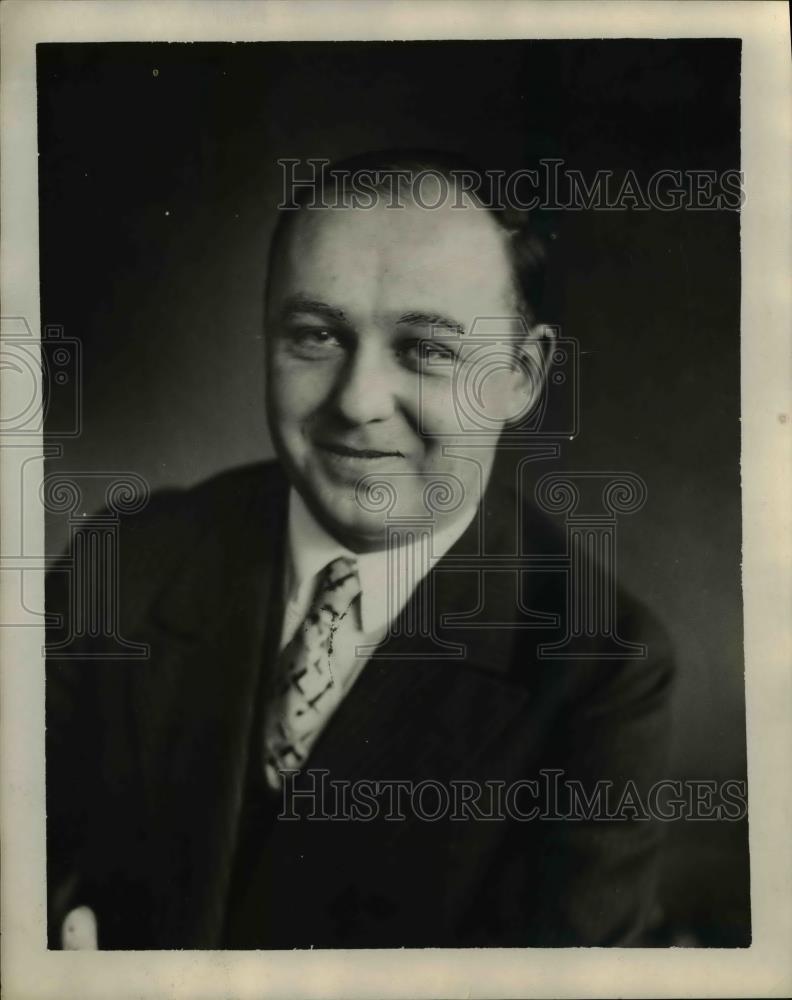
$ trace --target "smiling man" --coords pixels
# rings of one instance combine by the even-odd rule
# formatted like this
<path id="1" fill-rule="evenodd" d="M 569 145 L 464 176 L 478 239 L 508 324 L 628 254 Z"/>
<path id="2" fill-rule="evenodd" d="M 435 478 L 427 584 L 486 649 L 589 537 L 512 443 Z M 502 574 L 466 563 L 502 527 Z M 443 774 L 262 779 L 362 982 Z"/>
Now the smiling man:
<path id="1" fill-rule="evenodd" d="M 537 411 L 552 337 L 536 320 L 537 247 L 469 192 L 392 205 L 381 189 L 367 208 L 343 203 L 284 214 L 273 239 L 266 299 L 268 416 L 278 461 L 222 475 L 193 490 L 160 495 L 124 531 L 119 556 L 122 635 L 149 648 L 145 663 L 108 662 L 84 633 L 77 656 L 48 665 L 48 831 L 51 945 L 73 947 L 83 918 L 99 948 L 236 948 L 585 945 L 640 943 L 652 905 L 658 836 L 639 799 L 663 773 L 670 664 L 661 630 L 612 581 L 605 592 L 620 614 L 609 630 L 586 632 L 573 656 L 546 657 L 542 650 L 565 636 L 572 597 L 556 560 L 565 540 L 529 501 L 524 464 L 495 475 L 501 436 Z M 366 168 L 412 176 L 432 168 L 444 184 L 453 178 L 445 161 L 393 156 L 367 159 Z M 602 781 L 631 791 L 626 810 L 598 814 L 591 796 Z M 73 619 L 65 573 L 52 577 L 47 608 Z"/>
<path id="2" fill-rule="evenodd" d="M 366 508 L 355 486 L 370 477 L 389 483 L 394 495 L 393 517 L 425 514 L 422 499 L 427 487 L 447 476 L 457 477 L 464 491 L 463 504 L 450 515 L 457 520 L 473 514 L 491 472 L 498 432 L 506 420 L 531 408 L 540 389 L 541 349 L 537 342 L 549 332 L 528 328 L 525 306 L 519 301 L 505 229 L 496 224 L 494 215 L 468 197 L 444 199 L 432 210 L 410 201 L 393 207 L 383 196 L 371 209 L 342 208 L 303 212 L 279 242 L 269 290 L 267 328 L 270 424 L 279 454 L 296 489 L 325 528 L 357 550 L 385 547 L 384 519 Z M 484 398 L 479 406 L 488 434 L 485 448 L 477 436 L 470 445 L 457 405 L 460 368 L 482 368 Z M 480 336 L 470 343 L 470 331 L 481 318 L 499 318 L 499 327 L 482 353 Z"/>

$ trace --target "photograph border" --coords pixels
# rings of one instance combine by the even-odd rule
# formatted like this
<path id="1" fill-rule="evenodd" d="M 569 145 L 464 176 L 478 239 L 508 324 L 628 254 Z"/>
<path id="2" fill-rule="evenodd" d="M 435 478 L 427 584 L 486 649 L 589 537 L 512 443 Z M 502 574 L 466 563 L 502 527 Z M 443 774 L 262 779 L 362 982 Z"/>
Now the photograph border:
<path id="1" fill-rule="evenodd" d="M 73 0 L 8 0 L 1 8 L 0 122 L 2 129 L 2 242 L 0 264 L 3 318 L 25 319 L 35 343 L 40 338 L 35 45 L 39 42 L 466 39 L 473 38 L 742 38 L 742 166 L 746 199 L 741 215 L 742 290 L 741 321 L 743 575 L 753 942 L 747 949 L 563 949 L 519 949 L 267 952 L 47 952 L 46 943 L 43 627 L 0 627 L 1 694 L 2 968 L 7 998 L 38 997 L 363 997 L 788 996 L 792 990 L 792 853 L 789 849 L 792 809 L 790 706 L 792 702 L 792 572 L 792 387 L 792 319 L 789 278 L 792 268 L 792 133 L 788 114 L 792 89 L 788 8 L 783 2 L 641 2 L 606 3 L 434 0 L 263 2 L 259 0 Z M 0 593 L 0 624 L 14 622 L 27 607 L 43 607 L 44 509 L 23 499 L 20 483 L 23 465 L 44 477 L 41 434 L 20 443 L 0 440 L 1 570 L 23 555 L 17 527 L 25 517 L 25 545 L 41 555 L 41 570 L 27 571 L 24 595 L 5 585 Z M 20 411 L 14 381 L 1 372 L 0 416 Z"/>

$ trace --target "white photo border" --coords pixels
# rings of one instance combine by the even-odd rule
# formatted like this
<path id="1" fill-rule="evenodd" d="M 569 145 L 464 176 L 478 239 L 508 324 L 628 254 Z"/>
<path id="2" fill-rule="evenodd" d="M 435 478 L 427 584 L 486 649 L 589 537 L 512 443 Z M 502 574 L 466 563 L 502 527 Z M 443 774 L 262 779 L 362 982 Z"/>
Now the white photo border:
<path id="1" fill-rule="evenodd" d="M 533 2 L 529 0 L 383 0 L 379 2 L 220 0 L 7 0 L 0 9 L 2 24 L 2 246 L 0 256 L 3 316 L 25 317 L 39 335 L 37 152 L 35 46 L 37 42 L 458 39 L 481 38 L 647 38 L 738 37 L 742 39 L 742 165 L 746 198 L 741 217 L 742 277 L 742 423 L 743 559 L 753 944 L 745 949 L 531 949 L 269 952 L 47 952 L 46 947 L 42 629 L 0 627 L 2 790 L 2 953 L 5 994 L 10 998 L 93 997 L 424 997 L 789 996 L 792 992 L 792 782 L 788 771 L 792 755 L 792 585 L 792 426 L 790 274 L 792 270 L 792 137 L 789 114 L 792 85 L 788 9 L 784 2 Z M 19 523 L 21 462 L 36 456 L 42 472 L 40 437 L 29 448 L 1 448 L 2 556 L 19 552 L 12 527 Z M 25 510 L 30 537 L 43 554 L 43 510 Z M 7 588 L 0 593 L 0 621 L 12 621 L 21 596 Z M 15 413 L 14 382 L 3 378 L 0 413 Z M 43 570 L 26 597 L 41 607 Z"/>

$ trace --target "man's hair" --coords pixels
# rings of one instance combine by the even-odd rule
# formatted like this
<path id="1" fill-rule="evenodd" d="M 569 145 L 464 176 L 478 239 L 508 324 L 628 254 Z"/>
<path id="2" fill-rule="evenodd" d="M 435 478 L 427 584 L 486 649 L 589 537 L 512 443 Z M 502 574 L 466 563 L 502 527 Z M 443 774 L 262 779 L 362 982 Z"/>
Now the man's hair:
<path id="1" fill-rule="evenodd" d="M 463 197 L 488 212 L 505 237 L 505 244 L 510 261 L 517 308 L 530 326 L 539 320 L 544 287 L 547 243 L 539 234 L 529 213 L 504 206 L 496 194 L 493 182 L 495 172 L 484 170 L 458 154 L 427 150 L 385 150 L 362 154 L 324 165 L 311 185 L 300 183 L 290 196 L 287 208 L 282 207 L 271 241 L 269 260 L 270 277 L 280 251 L 298 216 L 306 209 L 349 205 L 371 208 L 376 200 L 385 196 L 395 209 L 407 201 L 415 203 L 422 177 L 433 176 L 448 185 L 448 194 L 452 204 L 460 208 L 466 204 Z"/>

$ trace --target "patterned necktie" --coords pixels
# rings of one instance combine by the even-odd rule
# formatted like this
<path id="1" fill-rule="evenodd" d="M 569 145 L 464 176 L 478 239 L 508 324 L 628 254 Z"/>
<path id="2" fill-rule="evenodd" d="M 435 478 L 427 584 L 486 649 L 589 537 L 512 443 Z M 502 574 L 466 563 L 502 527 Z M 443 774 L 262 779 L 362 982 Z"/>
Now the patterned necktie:
<path id="1" fill-rule="evenodd" d="M 268 782 L 273 789 L 280 786 L 280 769 L 301 767 L 322 727 L 340 700 L 343 692 L 342 666 L 334 658 L 334 634 L 361 590 L 355 560 L 340 556 L 328 564 L 319 576 L 312 605 L 304 621 L 279 656 L 274 687 L 266 713 L 264 740 L 265 769 Z"/>

